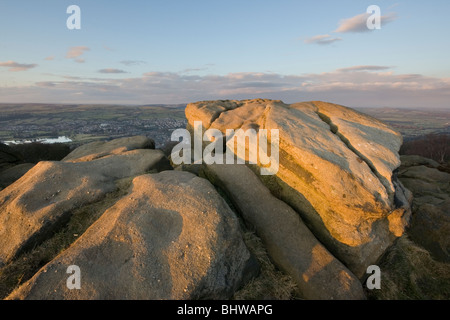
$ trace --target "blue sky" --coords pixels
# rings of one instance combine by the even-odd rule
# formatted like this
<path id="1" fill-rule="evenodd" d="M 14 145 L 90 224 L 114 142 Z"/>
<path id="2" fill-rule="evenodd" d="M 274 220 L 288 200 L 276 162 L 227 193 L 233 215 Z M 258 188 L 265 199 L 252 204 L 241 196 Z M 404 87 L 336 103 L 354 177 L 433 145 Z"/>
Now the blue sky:
<path id="1" fill-rule="evenodd" d="M 449 1 L 290 1 L 242 0 L 238 1 L 170 0 L 161 1 L 53 0 L 0 0 L 0 102 L 116 103 L 135 104 L 160 103 L 182 103 L 210 99 L 272 98 L 290 102 L 310 100 L 324 100 L 352 106 L 435 107 L 450 107 L 450 40 Z M 363 25 L 368 5 L 378 5 L 381 10 L 381 29 L 370 31 Z M 81 30 L 68 30 L 66 8 L 73 3 L 81 8 Z"/>

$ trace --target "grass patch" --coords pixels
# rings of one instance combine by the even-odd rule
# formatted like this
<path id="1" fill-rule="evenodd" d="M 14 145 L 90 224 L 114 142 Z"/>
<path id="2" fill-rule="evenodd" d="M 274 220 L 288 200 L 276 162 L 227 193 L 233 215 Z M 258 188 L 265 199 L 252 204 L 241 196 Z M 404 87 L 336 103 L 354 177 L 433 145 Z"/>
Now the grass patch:
<path id="1" fill-rule="evenodd" d="M 439 262 L 433 259 L 428 251 L 420 247 L 413 242 L 406 236 L 401 236 L 396 242 L 384 255 L 379 264 L 381 271 L 381 289 L 366 292 L 369 299 L 388 300 L 446 300 L 450 299 L 450 264 Z"/>
<path id="2" fill-rule="evenodd" d="M 117 181 L 117 190 L 106 195 L 101 201 L 87 205 L 75 210 L 68 224 L 62 229 L 55 233 L 52 237 L 30 251 L 23 254 L 2 268 L 0 270 L 0 299 L 4 299 L 14 290 L 29 279 L 46 264 L 52 260 L 59 254 L 65 250 L 81 236 L 100 216 L 120 198 L 127 194 L 133 178 L 128 178 Z"/>
<path id="3" fill-rule="evenodd" d="M 248 231 L 244 233 L 244 241 L 249 249 L 259 262 L 261 267 L 260 274 L 251 280 L 241 289 L 236 292 L 233 297 L 233 300 L 288 300 L 299 299 L 297 294 L 298 288 L 296 284 L 289 275 L 287 275 L 276 268 L 271 261 L 267 252 L 260 238 L 253 233 Z"/>
<path id="4" fill-rule="evenodd" d="M 238 218 L 243 232 L 243 239 L 248 249 L 258 261 L 260 265 L 260 272 L 258 276 L 252 279 L 242 288 L 235 293 L 231 300 L 288 300 L 301 299 L 298 295 L 298 287 L 291 277 L 278 269 L 272 262 L 268 254 L 262 241 L 253 231 L 248 229 L 243 219 L 238 210 L 225 191 L 214 183 L 214 177 L 207 175 L 207 172 L 200 169 L 199 176 L 211 181 L 219 194 L 225 201 Z"/>

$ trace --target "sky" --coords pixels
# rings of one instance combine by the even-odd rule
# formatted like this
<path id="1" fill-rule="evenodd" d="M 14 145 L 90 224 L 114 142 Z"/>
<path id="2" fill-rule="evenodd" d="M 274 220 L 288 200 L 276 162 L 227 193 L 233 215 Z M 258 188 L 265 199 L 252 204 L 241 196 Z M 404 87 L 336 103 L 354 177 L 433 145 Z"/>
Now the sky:
<path id="1" fill-rule="evenodd" d="M 0 0 L 0 103 L 27 103 L 177 104 L 203 100 L 269 98 L 289 103 L 313 100 L 320 100 L 342 104 L 351 107 L 377 107 L 450 108 L 450 0 L 415 1 L 355 0 L 340 1 L 264 0 L 177 0 L 127 0 Z M 380 29 L 367 28 L 367 20 L 374 21 L 366 9 L 375 4 L 380 10 Z M 68 29 L 67 20 L 72 21 L 72 12 L 66 12 L 71 4 L 80 7 L 80 29 Z"/>

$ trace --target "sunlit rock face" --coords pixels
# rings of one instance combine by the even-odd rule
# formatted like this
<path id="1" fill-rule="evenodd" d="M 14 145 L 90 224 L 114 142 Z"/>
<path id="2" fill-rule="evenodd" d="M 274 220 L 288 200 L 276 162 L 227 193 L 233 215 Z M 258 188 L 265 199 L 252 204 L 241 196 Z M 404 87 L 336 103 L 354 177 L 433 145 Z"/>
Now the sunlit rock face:
<path id="1" fill-rule="evenodd" d="M 327 248 L 359 277 L 365 273 L 367 266 L 375 262 L 393 241 L 397 237 L 402 235 L 409 219 L 410 213 L 409 202 L 400 200 L 406 198 L 393 172 L 401 165 L 398 152 L 402 143 L 401 135 L 380 121 L 343 106 L 317 101 L 286 104 L 281 101 L 257 99 L 240 101 L 205 101 L 189 104 L 186 109 L 188 128 L 194 129 L 195 122 L 201 121 L 204 130 L 217 129 L 226 134 L 228 129 L 278 130 L 277 149 L 279 153 L 279 161 L 276 174 L 259 176 L 272 193 L 294 208 L 314 234 Z M 254 146 L 244 140 L 235 139 L 234 144 L 244 143 L 249 155 Z M 257 165 L 250 165 L 254 169 L 263 166 L 258 160 Z M 227 135 L 228 142 L 234 137 Z"/>
<path id="2" fill-rule="evenodd" d="M 245 165 L 226 165 L 214 164 L 203 166 L 203 173 L 211 182 L 225 191 L 247 226 L 258 234 L 272 260 L 279 269 L 289 274 L 297 285 L 300 296 L 305 299 L 338 300 L 361 299 L 365 298 L 362 285 L 358 278 L 324 247 L 308 228 L 295 210 L 281 200 L 275 197 L 252 170 Z"/>

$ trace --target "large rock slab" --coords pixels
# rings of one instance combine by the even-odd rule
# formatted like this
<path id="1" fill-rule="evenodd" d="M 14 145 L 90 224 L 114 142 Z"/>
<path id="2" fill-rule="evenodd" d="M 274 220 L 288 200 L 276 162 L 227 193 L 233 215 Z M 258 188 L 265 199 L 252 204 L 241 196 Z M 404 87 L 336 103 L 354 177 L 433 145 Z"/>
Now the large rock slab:
<path id="1" fill-rule="evenodd" d="M 362 286 L 358 278 L 328 251 L 317 239 L 305 225 L 297 213 L 285 203 L 273 196 L 254 173 L 246 165 L 220 165 L 216 164 L 204 166 L 203 173 L 215 184 L 224 190 L 251 230 L 254 229 L 263 242 L 271 258 L 277 266 L 291 276 L 298 285 L 300 295 L 306 299 L 364 299 L 365 297 Z"/>
<path id="2" fill-rule="evenodd" d="M 40 162 L 14 183 L 0 192 L 0 266 L 11 260 L 22 252 L 31 248 L 38 244 L 67 222 L 74 210 L 84 205 L 98 201 L 108 193 L 116 190 L 115 180 L 144 174 L 168 160 L 160 150 L 134 150 L 118 155 L 114 155 L 93 161 L 76 163 L 64 162 Z"/>
<path id="3" fill-rule="evenodd" d="M 193 126 L 195 121 L 202 121 L 205 129 L 214 128 L 226 133 L 226 129 L 279 129 L 279 171 L 274 175 L 260 177 L 272 192 L 291 206 L 299 213 L 316 236 L 337 257 L 342 261 L 359 277 L 363 276 L 368 265 L 373 264 L 393 241 L 404 232 L 410 212 L 409 206 L 398 208 L 395 201 L 397 190 L 392 181 L 393 170 L 400 165 L 398 151 L 402 143 L 402 136 L 388 127 L 384 123 L 342 106 L 315 101 L 288 105 L 280 101 L 259 99 L 240 101 L 206 101 L 189 104 L 186 110 L 186 114 L 189 126 Z M 253 148 L 246 143 L 247 150 Z M 227 142 L 233 141 L 232 135 Z"/>
<path id="4" fill-rule="evenodd" d="M 201 121 L 204 127 L 209 127 L 213 121 L 217 119 L 224 111 L 231 110 L 241 106 L 241 102 L 237 101 L 224 100 L 220 101 L 206 101 L 188 104 L 185 110 L 186 117 L 189 125 L 194 126 L 194 121 Z"/>
<path id="5" fill-rule="evenodd" d="M 168 171 L 157 174 L 145 175 L 134 178 L 131 192 L 109 209 L 69 248 L 44 267 L 30 280 L 10 295 L 8 299 L 84 299 L 146 299 L 156 300 L 165 299 L 225 299 L 230 297 L 246 278 L 252 258 L 244 243 L 237 218 L 225 202 L 218 194 L 210 182 L 187 172 Z M 71 290 L 66 287 L 67 276 L 66 269 L 72 265 L 77 265 L 81 272 L 81 286 L 79 290 Z"/>
<path id="6" fill-rule="evenodd" d="M 135 136 L 131 137 L 127 137 L 115 139 L 108 141 L 98 141 L 83 145 L 77 148 L 65 157 L 62 161 L 77 162 L 90 161 L 110 155 L 118 154 L 137 149 L 154 149 L 155 145 L 154 141 L 144 136 Z"/>
<path id="7" fill-rule="evenodd" d="M 431 159 L 426 158 L 418 155 L 401 155 L 400 158 L 401 162 L 401 166 L 404 167 L 420 166 L 422 165 L 434 168 L 438 168 L 440 165 L 439 163 Z"/>

